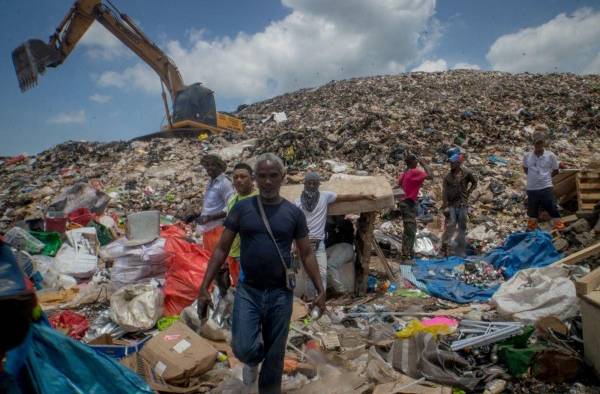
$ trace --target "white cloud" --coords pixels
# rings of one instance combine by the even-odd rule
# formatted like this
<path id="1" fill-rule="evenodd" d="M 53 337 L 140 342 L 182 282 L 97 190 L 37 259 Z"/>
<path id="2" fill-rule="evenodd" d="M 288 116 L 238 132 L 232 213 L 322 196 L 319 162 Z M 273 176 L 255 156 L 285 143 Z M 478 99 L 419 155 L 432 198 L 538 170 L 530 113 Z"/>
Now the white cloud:
<path id="1" fill-rule="evenodd" d="M 111 100 L 111 96 L 95 93 L 88 98 L 92 101 L 100 104 L 104 104 L 110 102 Z"/>
<path id="2" fill-rule="evenodd" d="M 157 74 L 152 71 L 146 64 L 139 63 L 131 67 L 127 68 L 123 72 L 108 71 L 101 74 L 97 82 L 100 87 L 115 87 L 128 89 L 133 88 L 142 90 L 152 94 L 160 91 L 160 80 Z"/>
<path id="3" fill-rule="evenodd" d="M 452 68 L 453 69 L 476 70 L 480 70 L 481 68 L 479 65 L 475 64 L 468 63 L 462 62 L 458 62 L 460 63 L 456 63 Z"/>
<path id="4" fill-rule="evenodd" d="M 522 29 L 517 32 L 501 36 L 492 44 L 486 57 L 494 69 L 511 72 L 557 72 L 600 73 L 600 12 L 589 9 L 580 9 L 569 15 L 562 13 L 551 20 L 539 26 Z"/>
<path id="5" fill-rule="evenodd" d="M 48 123 L 63 125 L 72 124 L 83 124 L 86 118 L 84 110 L 80 110 L 75 112 L 69 112 L 58 114 L 48 120 Z"/>
<path id="6" fill-rule="evenodd" d="M 126 56 L 130 57 L 134 54 L 111 33 L 100 24 L 94 21 L 82 38 L 79 44 L 86 48 L 86 54 L 94 59 L 98 59 L 111 60 L 117 58 Z"/>
<path id="7" fill-rule="evenodd" d="M 418 66 L 412 69 L 411 71 L 416 72 L 434 72 L 445 71 L 449 68 L 447 62 L 443 59 L 439 59 L 435 60 L 427 60 L 422 63 Z"/>
<path id="8" fill-rule="evenodd" d="M 248 101 L 308 86 L 318 85 L 332 80 L 358 76 L 404 72 L 408 66 L 418 61 L 432 48 L 439 37 L 441 27 L 433 17 L 435 10 L 435 0 L 331 0 L 282 0 L 283 4 L 291 9 L 291 13 L 282 19 L 271 23 L 262 31 L 252 35 L 240 33 L 233 37 L 224 37 L 211 40 L 205 38 L 201 31 L 189 30 L 185 43 L 177 40 L 168 41 L 164 47 L 168 55 L 173 58 L 183 75 L 186 83 L 201 82 L 215 91 L 219 97 L 237 98 Z M 152 81 L 148 76 L 154 73 L 149 69 L 142 70 L 146 77 L 131 72 L 131 67 L 120 74 L 112 71 L 101 76 L 99 83 L 105 86 L 135 86 L 148 91 L 156 91 L 159 86 L 156 75 Z M 147 86 L 141 86 L 142 82 L 151 84 Z"/>

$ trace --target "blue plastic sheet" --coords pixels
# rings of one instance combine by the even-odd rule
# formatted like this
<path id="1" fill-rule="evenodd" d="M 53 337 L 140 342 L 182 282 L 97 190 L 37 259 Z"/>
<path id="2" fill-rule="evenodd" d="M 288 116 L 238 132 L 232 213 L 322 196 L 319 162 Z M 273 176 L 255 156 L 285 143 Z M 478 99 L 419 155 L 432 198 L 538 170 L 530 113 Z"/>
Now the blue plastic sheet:
<path id="1" fill-rule="evenodd" d="M 519 232 L 509 235 L 502 246 L 491 251 L 485 256 L 485 260 L 493 265 L 497 268 L 504 267 L 506 277 L 510 279 L 517 271 L 527 268 L 536 268 L 546 266 L 562 258 L 562 254 L 556 251 L 552 243 L 552 237 L 547 233 L 538 230 L 534 232 Z"/>
<path id="2" fill-rule="evenodd" d="M 8 363 L 6 372 L 14 376 L 21 375 L 19 380 L 23 383 L 23 371 L 28 373 L 28 384 L 33 385 L 33 392 L 42 394 L 109 393 L 138 393 L 149 394 L 154 392 L 140 377 L 133 372 L 109 357 L 98 353 L 90 347 L 64 335 L 43 323 L 32 324 L 28 337 L 22 345 L 8 353 Z M 15 364 L 14 361 L 24 359 L 24 365 Z"/>
<path id="3" fill-rule="evenodd" d="M 503 266 L 506 279 L 510 278 L 517 272 L 522 269 L 546 266 L 562 258 L 561 254 L 556 251 L 552 243 L 552 239 L 549 234 L 539 231 L 533 232 L 519 232 L 511 234 L 506 240 L 502 246 L 491 251 L 487 254 L 478 258 L 487 261 L 497 269 Z M 446 299 L 458 303 L 484 302 L 490 299 L 500 286 L 496 285 L 486 288 L 482 288 L 464 283 L 460 279 L 454 268 L 464 263 L 465 259 L 454 256 L 443 259 L 418 260 L 413 268 L 413 273 L 416 279 L 426 285 L 428 293 L 436 297 Z"/>

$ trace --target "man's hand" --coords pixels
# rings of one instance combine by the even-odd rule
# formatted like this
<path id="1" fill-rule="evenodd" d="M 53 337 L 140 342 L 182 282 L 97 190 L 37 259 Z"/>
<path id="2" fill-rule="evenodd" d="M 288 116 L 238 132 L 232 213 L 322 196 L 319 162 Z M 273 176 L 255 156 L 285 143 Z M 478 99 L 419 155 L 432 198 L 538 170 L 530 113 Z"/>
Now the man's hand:
<path id="1" fill-rule="evenodd" d="M 212 301 L 207 289 L 202 286 L 199 291 L 199 294 L 197 298 L 197 312 L 199 320 L 202 321 L 207 318 L 208 313 L 208 309 L 209 305 L 212 309 Z"/>
<path id="2" fill-rule="evenodd" d="M 199 219 L 198 218 L 198 223 L 202 225 L 203 225 L 209 222 L 210 221 L 210 217 L 206 215 L 201 215 Z"/>

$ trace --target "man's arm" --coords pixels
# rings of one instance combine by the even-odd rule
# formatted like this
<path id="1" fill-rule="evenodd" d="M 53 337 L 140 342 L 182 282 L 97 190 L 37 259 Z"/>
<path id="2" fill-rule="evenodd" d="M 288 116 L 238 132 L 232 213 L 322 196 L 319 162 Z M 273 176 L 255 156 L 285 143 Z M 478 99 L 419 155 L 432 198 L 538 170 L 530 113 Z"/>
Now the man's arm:
<path id="1" fill-rule="evenodd" d="M 524 173 L 527 175 L 528 173 L 528 168 L 525 166 L 523 166 Z"/>
<path id="2" fill-rule="evenodd" d="M 425 172 L 426 174 L 425 180 L 426 179 L 430 180 L 433 179 L 432 172 L 428 165 L 426 165 L 420 158 L 418 162 Z"/>
<path id="3" fill-rule="evenodd" d="M 560 165 L 555 155 L 553 153 L 552 156 L 552 171 L 551 175 L 552 177 L 556 176 L 559 172 Z"/>
<path id="4" fill-rule="evenodd" d="M 308 236 L 295 240 L 301 260 L 306 271 L 318 292 L 318 295 L 314 302 L 320 309 L 322 313 L 325 309 L 325 289 L 323 289 L 321 278 L 317 261 L 313 250 L 309 241 Z"/>
<path id="5" fill-rule="evenodd" d="M 224 211 L 218 213 L 210 215 L 201 215 L 200 218 L 200 224 L 204 224 L 213 221 L 223 218 L 227 217 L 227 213 Z"/>
<path id="6" fill-rule="evenodd" d="M 237 233 L 225 227 L 218 244 L 212 254 L 208 264 L 207 270 L 200 288 L 198 298 L 198 302 L 207 302 L 211 299 L 208 293 L 208 289 L 216 274 L 224 263 Z"/>
<path id="7" fill-rule="evenodd" d="M 472 172 L 469 172 L 469 186 L 467 190 L 467 194 L 468 196 L 476 189 L 477 185 L 477 180 L 475 176 L 474 176 Z"/>
<path id="8" fill-rule="evenodd" d="M 361 193 L 357 194 L 344 194 L 342 195 L 338 194 L 336 200 L 335 198 L 335 202 L 349 202 L 361 200 L 365 199 L 370 200 L 375 200 L 375 197 L 376 198 L 374 194 L 364 194 Z"/>
<path id="9" fill-rule="evenodd" d="M 448 207 L 448 196 L 447 194 L 448 190 L 447 181 L 447 177 L 444 177 L 443 181 L 442 192 L 442 209 L 444 209 Z"/>

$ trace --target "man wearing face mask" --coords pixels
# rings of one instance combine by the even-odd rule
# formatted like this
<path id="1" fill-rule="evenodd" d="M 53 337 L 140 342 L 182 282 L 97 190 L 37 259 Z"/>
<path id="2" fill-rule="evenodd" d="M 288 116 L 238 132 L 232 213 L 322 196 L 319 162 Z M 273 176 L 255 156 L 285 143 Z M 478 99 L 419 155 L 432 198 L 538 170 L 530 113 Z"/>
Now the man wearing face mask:
<path id="1" fill-rule="evenodd" d="M 295 203 L 303 212 L 306 218 L 309 231 L 309 240 L 315 252 L 324 289 L 327 289 L 327 260 L 326 249 L 324 241 L 325 237 L 325 227 L 327 216 L 328 206 L 335 202 L 347 202 L 365 199 L 374 200 L 375 196 L 371 194 L 351 194 L 339 195 L 331 191 L 319 191 L 321 179 L 318 173 L 311 171 L 305 174 L 304 183 L 304 189 L 299 200 L 298 198 Z M 305 297 L 309 300 L 313 299 L 316 295 L 316 290 L 312 283 L 307 283 L 308 287 L 305 292 Z"/>

